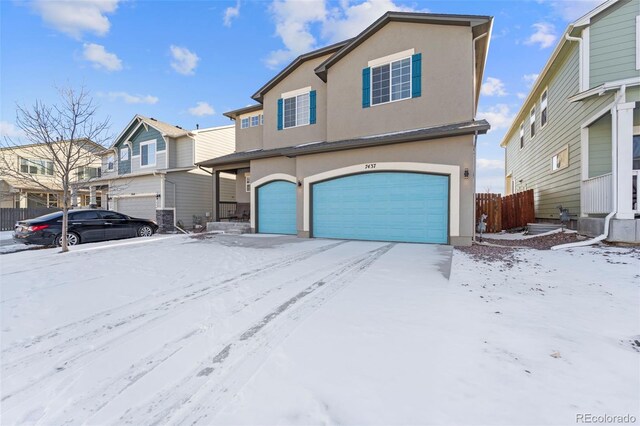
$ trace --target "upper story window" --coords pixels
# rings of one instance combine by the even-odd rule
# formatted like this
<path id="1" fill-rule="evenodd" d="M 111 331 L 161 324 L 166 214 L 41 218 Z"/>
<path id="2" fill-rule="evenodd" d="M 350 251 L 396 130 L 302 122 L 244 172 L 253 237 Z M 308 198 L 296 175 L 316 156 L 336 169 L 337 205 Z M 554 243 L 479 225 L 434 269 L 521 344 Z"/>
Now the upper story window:
<path id="1" fill-rule="evenodd" d="M 114 156 L 112 155 L 108 155 L 106 161 L 107 167 L 107 171 L 113 171 L 114 169 Z"/>
<path id="2" fill-rule="evenodd" d="M 249 117 L 246 117 L 241 119 L 241 129 L 244 129 L 249 127 L 250 123 Z"/>
<path id="3" fill-rule="evenodd" d="M 535 130 L 536 132 L 535 125 L 535 118 L 536 120 L 535 111 L 535 107 L 531 109 L 530 116 L 530 136 L 532 139 L 535 135 Z"/>
<path id="4" fill-rule="evenodd" d="M 119 154 L 120 152 L 120 161 L 125 161 L 129 160 L 129 148 L 125 146 L 125 147 L 120 148 Z"/>
<path id="5" fill-rule="evenodd" d="M 259 126 L 260 122 L 260 116 L 258 115 L 254 116 L 252 116 L 250 117 L 251 121 L 251 127 Z"/>
<path id="6" fill-rule="evenodd" d="M 263 125 L 264 123 L 264 115 L 262 114 L 260 114 L 260 125 Z"/>
<path id="7" fill-rule="evenodd" d="M 541 111 L 541 128 L 545 126 L 548 120 L 548 114 L 547 116 L 548 106 L 547 108 L 548 102 L 548 91 L 546 88 L 545 90 L 542 94 L 541 99 L 541 103 L 540 107 Z"/>
<path id="8" fill-rule="evenodd" d="M 283 99 L 284 109 L 284 128 L 287 128 L 305 125 L 309 124 L 310 113 L 309 92 L 299 95 Z"/>
<path id="9" fill-rule="evenodd" d="M 156 141 L 151 141 L 149 142 L 142 142 L 140 145 L 140 166 L 143 167 L 155 166 L 156 162 Z"/>
<path id="10" fill-rule="evenodd" d="M 520 148 L 523 148 L 524 146 L 524 122 L 522 122 L 520 128 L 519 139 L 520 137 Z"/>
<path id="11" fill-rule="evenodd" d="M 410 98 L 411 96 L 411 58 L 407 57 L 393 62 L 375 67 L 371 68 L 372 88 L 372 105 Z"/>
<path id="12" fill-rule="evenodd" d="M 92 178 L 96 178 L 101 176 L 101 168 L 99 167 L 90 167 L 86 166 L 88 167 L 79 167 L 77 172 L 78 180 L 88 179 Z"/>
<path id="13" fill-rule="evenodd" d="M 53 161 L 49 160 L 35 159 L 20 158 L 20 169 L 21 173 L 25 173 L 35 175 L 44 175 L 53 176 Z"/>

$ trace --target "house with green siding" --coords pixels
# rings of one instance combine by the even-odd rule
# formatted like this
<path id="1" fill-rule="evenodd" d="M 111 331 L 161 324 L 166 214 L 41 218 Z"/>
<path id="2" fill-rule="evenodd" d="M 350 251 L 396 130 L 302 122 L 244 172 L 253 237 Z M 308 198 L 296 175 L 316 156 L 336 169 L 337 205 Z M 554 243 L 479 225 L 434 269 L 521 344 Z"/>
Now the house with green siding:
<path id="1" fill-rule="evenodd" d="M 156 220 L 162 229 L 170 230 L 175 224 L 190 228 L 197 224 L 204 224 L 213 212 L 213 182 L 211 174 L 196 166 L 197 162 L 231 153 L 235 148 L 235 126 L 227 126 L 190 130 L 137 114 L 129 123 L 108 149 L 100 153 L 102 175 L 100 179 L 91 182 L 90 194 L 94 200 L 92 204 L 97 204 L 97 193 L 102 206 L 130 216 Z M 235 202 L 235 180 L 233 175 L 226 175 L 220 180 L 221 197 L 227 202 Z"/>
<path id="2" fill-rule="evenodd" d="M 568 209 L 572 224 L 583 234 L 594 236 L 607 232 L 609 241 L 640 242 L 640 225 L 637 189 L 640 170 L 640 0 L 609 0 L 568 26 L 501 143 L 505 150 L 505 193 L 509 194 L 534 189 L 536 221 L 550 222 L 559 221 L 559 208 Z"/>

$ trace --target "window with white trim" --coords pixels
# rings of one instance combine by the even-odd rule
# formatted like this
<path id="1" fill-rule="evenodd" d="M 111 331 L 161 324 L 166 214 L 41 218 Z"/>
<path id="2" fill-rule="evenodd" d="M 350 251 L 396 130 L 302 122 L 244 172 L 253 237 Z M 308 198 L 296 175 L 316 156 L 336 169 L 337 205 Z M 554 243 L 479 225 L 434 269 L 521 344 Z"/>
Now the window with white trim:
<path id="1" fill-rule="evenodd" d="M 411 57 L 407 57 L 399 60 L 371 68 L 371 105 L 381 104 L 404 99 L 411 98 Z"/>
<path id="2" fill-rule="evenodd" d="M 114 155 L 109 155 L 106 160 L 107 167 L 107 171 L 113 171 L 114 169 Z"/>
<path id="3" fill-rule="evenodd" d="M 250 126 L 252 127 L 259 126 L 260 122 L 260 117 L 259 115 L 255 115 L 250 117 L 251 121 Z"/>
<path id="4" fill-rule="evenodd" d="M 288 128 L 306 125 L 310 124 L 310 103 L 309 92 L 299 95 L 283 99 L 283 127 Z"/>
<path id="5" fill-rule="evenodd" d="M 260 125 L 263 125 L 264 121 L 264 115 L 262 114 L 260 114 Z"/>
<path id="6" fill-rule="evenodd" d="M 129 148 L 125 146 L 125 147 L 120 148 L 120 161 L 125 161 L 129 160 Z"/>
<path id="7" fill-rule="evenodd" d="M 561 150 L 556 153 L 552 158 L 552 162 L 551 166 L 553 172 L 554 171 L 566 168 L 569 164 L 569 151 L 567 146 Z"/>
<path id="8" fill-rule="evenodd" d="M 140 166 L 143 167 L 155 166 L 156 162 L 156 141 L 150 142 L 144 142 L 140 144 Z"/>
<path id="9" fill-rule="evenodd" d="M 535 125 L 535 118 L 536 120 L 535 111 L 535 107 L 531 109 L 530 116 L 530 136 L 532 139 L 535 135 L 535 130 L 536 132 Z"/>
<path id="10" fill-rule="evenodd" d="M 251 190 L 251 183 L 250 174 L 246 173 L 245 176 L 245 188 L 246 192 L 250 192 Z"/>
<path id="11" fill-rule="evenodd" d="M 46 175 L 53 176 L 53 172 L 54 166 L 53 161 L 49 160 L 35 159 L 20 158 L 20 172 L 33 175 Z"/>
<path id="12" fill-rule="evenodd" d="M 546 88 L 542 94 L 540 103 L 541 115 L 541 128 L 543 128 L 546 124 L 548 120 L 548 88 L 547 90 Z"/>
<path id="13" fill-rule="evenodd" d="M 520 148 L 522 149 L 524 146 L 524 122 L 522 122 L 520 128 L 519 139 L 520 137 Z"/>
<path id="14" fill-rule="evenodd" d="M 250 126 L 250 122 L 249 117 L 246 117 L 241 119 L 241 129 L 245 129 L 249 127 Z"/>

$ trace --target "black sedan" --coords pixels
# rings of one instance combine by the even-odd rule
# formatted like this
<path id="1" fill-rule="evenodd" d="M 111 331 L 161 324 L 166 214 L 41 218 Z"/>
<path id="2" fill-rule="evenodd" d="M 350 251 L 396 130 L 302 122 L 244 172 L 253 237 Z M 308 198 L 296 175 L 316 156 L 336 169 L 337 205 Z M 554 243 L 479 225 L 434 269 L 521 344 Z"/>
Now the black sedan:
<path id="1" fill-rule="evenodd" d="M 68 222 L 67 245 L 74 245 L 82 243 L 133 237 L 145 237 L 153 235 L 158 229 L 157 224 L 151 220 L 134 218 L 113 211 L 90 209 L 84 210 L 69 210 L 68 215 Z M 28 220 L 21 221 L 16 223 L 13 237 L 14 241 L 27 244 L 48 245 L 61 245 L 62 235 L 62 212 L 56 212 Z"/>

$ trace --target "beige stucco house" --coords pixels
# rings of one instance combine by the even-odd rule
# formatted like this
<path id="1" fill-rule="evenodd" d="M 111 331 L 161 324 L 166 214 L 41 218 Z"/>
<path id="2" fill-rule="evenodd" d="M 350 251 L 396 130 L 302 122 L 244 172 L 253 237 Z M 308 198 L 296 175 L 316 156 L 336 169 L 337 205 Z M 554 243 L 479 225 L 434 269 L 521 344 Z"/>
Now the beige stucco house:
<path id="1" fill-rule="evenodd" d="M 485 120 L 475 121 L 479 91 L 488 50 L 492 21 L 488 16 L 447 15 L 419 13 L 388 12 L 354 38 L 300 56 L 251 96 L 258 104 L 226 113 L 236 124 L 236 153 L 200 162 L 200 166 L 212 169 L 216 178 L 223 172 L 236 174 L 236 200 L 248 204 L 251 231 L 261 233 L 295 234 L 302 237 L 315 237 L 433 243 L 464 245 L 471 243 L 474 232 L 475 149 L 477 135 L 486 133 L 490 126 Z"/>
<path id="2" fill-rule="evenodd" d="M 104 147 L 89 140 L 83 139 L 75 141 L 72 145 L 69 141 L 55 142 L 51 144 L 44 143 L 19 145 L 0 148 L 0 208 L 59 208 L 63 205 L 61 170 L 56 164 L 53 150 L 67 152 L 69 157 L 77 166 L 70 177 L 71 203 L 73 207 L 85 207 L 90 205 L 91 201 L 89 196 L 88 183 L 98 178 L 101 174 L 99 153 Z M 64 156 L 58 155 L 58 159 L 62 160 Z"/>
<path id="3" fill-rule="evenodd" d="M 197 162 L 234 152 L 235 136 L 235 126 L 226 126 L 189 130 L 137 114 L 108 148 L 100 153 L 102 174 L 101 178 L 91 183 L 91 195 L 101 192 L 104 200 L 102 206 L 131 216 L 155 220 L 163 230 L 169 230 L 176 225 L 188 228 L 204 223 L 211 217 L 213 209 L 213 185 L 210 171 L 204 170 L 196 166 Z M 220 200 L 235 202 L 235 175 L 225 175 L 220 180 Z"/>

